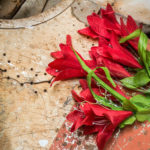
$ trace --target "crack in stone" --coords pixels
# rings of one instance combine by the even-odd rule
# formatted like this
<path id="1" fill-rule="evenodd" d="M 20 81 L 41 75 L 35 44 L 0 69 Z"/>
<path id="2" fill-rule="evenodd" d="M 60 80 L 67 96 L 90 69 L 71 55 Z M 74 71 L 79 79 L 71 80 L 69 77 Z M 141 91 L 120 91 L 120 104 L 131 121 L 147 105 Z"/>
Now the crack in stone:
<path id="1" fill-rule="evenodd" d="M 55 77 L 53 77 L 49 80 L 45 80 L 37 82 L 32 82 L 34 81 L 28 82 L 21 82 L 14 78 L 7 76 L 9 77 L 4 77 L 0 78 L 1 79 L 13 80 L 17 82 L 22 86 L 25 84 L 32 84 L 30 85 L 36 84 L 49 83 L 51 83 L 53 78 Z"/>

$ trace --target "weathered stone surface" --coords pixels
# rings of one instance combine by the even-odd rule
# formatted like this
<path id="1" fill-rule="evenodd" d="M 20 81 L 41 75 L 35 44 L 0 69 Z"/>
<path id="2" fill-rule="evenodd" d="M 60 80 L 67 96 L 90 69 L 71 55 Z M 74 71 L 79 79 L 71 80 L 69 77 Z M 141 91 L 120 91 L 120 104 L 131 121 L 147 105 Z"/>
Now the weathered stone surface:
<path id="1" fill-rule="evenodd" d="M 24 18 L 36 15 L 42 12 L 42 10 L 46 2 L 46 0 L 26 0 L 26 1 L 19 10 L 13 18 L 14 19 Z"/>
<path id="2" fill-rule="evenodd" d="M 59 50 L 59 42 L 65 43 L 65 35 L 70 34 L 73 39 L 73 45 L 84 57 L 88 58 L 88 51 L 93 44 L 98 43 L 97 42 L 82 36 L 77 33 L 77 30 L 84 27 L 84 24 L 78 21 L 71 13 L 71 7 L 63 13 L 50 21 L 35 27 L 23 29 L 0 30 L 0 69 L 1 67 L 0 76 L 0 139 L 1 150 L 9 150 L 22 149 L 26 150 L 39 149 L 48 150 L 60 127 L 65 119 L 65 115 L 69 112 L 73 104 L 73 100 L 66 100 L 71 97 L 70 90 L 78 85 L 77 80 L 59 82 L 50 87 L 49 83 L 44 83 L 34 84 L 38 82 L 47 81 L 51 79 L 51 75 L 44 75 L 45 69 L 49 62 L 53 60 L 50 56 L 50 52 Z M 41 142 L 43 139 L 47 144 L 43 148 Z M 20 83 L 24 83 L 23 87 Z"/>
<path id="3" fill-rule="evenodd" d="M 24 2 L 26 0 L 0 0 L 0 18 L 9 19 L 11 19 L 15 14 L 20 7 Z"/>

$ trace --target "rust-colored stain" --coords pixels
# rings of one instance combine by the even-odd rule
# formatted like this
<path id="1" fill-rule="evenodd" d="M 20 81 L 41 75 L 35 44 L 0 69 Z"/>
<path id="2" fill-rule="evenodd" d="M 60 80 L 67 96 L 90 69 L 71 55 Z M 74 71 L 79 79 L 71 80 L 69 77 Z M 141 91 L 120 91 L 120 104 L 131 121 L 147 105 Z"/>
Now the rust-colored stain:
<path id="1" fill-rule="evenodd" d="M 117 129 L 115 133 L 111 139 L 108 142 L 105 147 L 105 150 L 150 150 L 150 124 L 149 122 L 141 123 L 137 123 L 137 121 L 134 125 L 126 127 L 123 129 Z M 66 120 L 59 131 L 53 143 L 50 148 L 50 150 L 93 150 L 97 150 L 97 147 L 95 141 L 95 137 L 96 137 L 93 133 L 93 135 L 86 136 L 82 134 L 82 130 L 79 130 L 73 133 L 72 134 L 69 130 L 71 126 L 71 123 Z"/>

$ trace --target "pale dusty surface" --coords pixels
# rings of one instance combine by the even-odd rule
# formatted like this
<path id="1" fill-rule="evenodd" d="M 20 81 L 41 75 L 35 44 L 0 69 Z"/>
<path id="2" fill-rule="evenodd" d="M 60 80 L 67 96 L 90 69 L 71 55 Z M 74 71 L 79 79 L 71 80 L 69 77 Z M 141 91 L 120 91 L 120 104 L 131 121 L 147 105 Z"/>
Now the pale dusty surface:
<path id="1" fill-rule="evenodd" d="M 70 81 L 66 81 L 57 83 L 52 87 L 47 83 L 34 84 L 34 83 L 51 79 L 50 75 L 44 75 L 45 69 L 48 63 L 53 60 L 50 56 L 50 52 L 59 50 L 59 42 L 65 42 L 65 37 L 68 33 L 72 35 L 74 47 L 82 54 L 86 57 L 93 41 L 80 35 L 76 31 L 79 29 L 84 27 L 84 25 L 78 21 L 72 16 L 70 8 L 62 14 L 50 21 L 41 25 L 27 29 L 8 30 L 0 29 L 0 68 L 4 70 L 7 69 L 7 72 L 0 72 L 0 140 L 1 150 L 29 150 L 40 149 L 47 150 L 50 146 L 58 131 L 65 119 L 65 115 L 69 112 L 73 104 L 70 93 L 71 89 L 78 85 L 78 80 Z M 22 86 L 19 84 L 25 82 L 29 82 Z M 10 77 L 9 80 L 5 77 Z M 33 81 L 33 84 L 28 84 Z M 45 88 L 47 91 L 43 92 Z"/>

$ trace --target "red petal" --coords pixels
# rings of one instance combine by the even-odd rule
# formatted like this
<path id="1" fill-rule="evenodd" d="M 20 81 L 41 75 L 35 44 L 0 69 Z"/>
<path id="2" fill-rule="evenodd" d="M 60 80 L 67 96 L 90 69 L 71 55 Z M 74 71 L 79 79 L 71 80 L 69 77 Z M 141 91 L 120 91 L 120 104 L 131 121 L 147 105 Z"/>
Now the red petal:
<path id="1" fill-rule="evenodd" d="M 89 108 L 90 106 L 92 110 L 96 116 L 104 116 L 109 120 L 111 121 L 112 125 L 116 127 L 124 120 L 133 114 L 131 111 L 117 111 L 108 109 L 96 104 L 89 104 Z"/>
<path id="2" fill-rule="evenodd" d="M 67 120 L 68 120 L 72 122 L 74 122 L 78 120 L 80 116 L 84 115 L 84 113 L 80 111 L 76 110 L 75 110 L 71 112 L 66 116 Z"/>
<path id="3" fill-rule="evenodd" d="M 56 82 L 54 81 L 65 80 L 75 78 L 84 77 L 85 75 L 81 70 L 73 69 L 68 69 L 64 70 L 60 72 L 59 73 L 55 78 L 52 83 Z"/>
<path id="4" fill-rule="evenodd" d="M 62 70 L 71 68 L 76 69 L 81 69 L 81 65 L 79 63 L 72 60 L 71 62 L 71 60 L 63 59 L 57 59 L 53 61 L 48 65 L 48 66 L 55 69 Z"/>
<path id="5" fill-rule="evenodd" d="M 77 102 L 81 102 L 85 100 L 77 94 L 73 89 L 71 92 L 73 97 Z"/>
<path id="6" fill-rule="evenodd" d="M 84 79 L 80 79 L 79 81 L 81 86 L 83 90 L 87 89 L 88 87 L 87 81 Z"/>
<path id="7" fill-rule="evenodd" d="M 56 51 L 58 52 L 52 52 L 51 55 L 53 58 L 58 59 L 63 58 L 63 55 L 61 51 Z"/>
<path id="8" fill-rule="evenodd" d="M 80 92 L 81 99 L 82 97 L 84 100 L 89 102 L 94 103 L 96 102 L 91 93 L 89 89 L 87 89 Z M 92 89 L 96 92 L 99 93 L 98 90 L 99 89 Z"/>
<path id="9" fill-rule="evenodd" d="M 78 33 L 88 36 L 94 39 L 98 38 L 98 34 L 93 31 L 92 31 L 90 27 L 85 28 L 80 30 L 78 30 Z"/>
<path id="10" fill-rule="evenodd" d="M 72 47 L 72 43 L 71 36 L 69 35 L 67 35 L 66 40 L 66 44 L 70 47 Z"/>
<path id="11" fill-rule="evenodd" d="M 87 19 L 90 26 L 93 31 L 97 33 L 97 34 L 106 38 L 110 38 L 110 34 L 105 28 L 105 23 L 104 19 L 101 19 L 98 15 L 94 14 L 89 16 L 88 15 Z"/>
<path id="12" fill-rule="evenodd" d="M 109 45 L 109 42 L 103 37 L 99 37 L 99 47 L 101 47 L 105 45 Z"/>
<path id="13" fill-rule="evenodd" d="M 76 60 L 77 62 L 76 56 L 75 56 L 73 51 L 72 50 L 69 46 L 64 44 L 61 44 L 59 45 L 64 57 L 71 60 Z"/>
<path id="14" fill-rule="evenodd" d="M 127 28 L 129 32 L 130 33 L 131 33 L 137 29 L 138 29 L 138 27 L 136 23 L 133 18 L 129 15 L 127 19 Z"/>
<path id="15" fill-rule="evenodd" d="M 100 65 L 101 65 L 102 61 L 104 65 L 104 66 L 108 68 L 112 76 L 121 78 L 130 77 L 131 76 L 129 72 L 128 72 L 120 65 L 112 61 L 105 58 L 103 58 L 99 57 L 98 59 L 97 57 L 97 64 Z"/>
<path id="16" fill-rule="evenodd" d="M 108 125 L 105 126 L 101 132 L 101 129 L 97 136 L 96 140 L 99 150 L 103 150 L 104 147 L 107 141 L 109 140 L 113 133 L 116 128 L 119 124 L 133 114 L 131 113 L 133 112 L 127 111 L 115 111 L 111 110 L 109 111 L 110 110 L 106 111 L 104 115 L 108 117 L 107 118 L 111 121 L 112 124 Z"/>
<path id="17" fill-rule="evenodd" d="M 46 70 L 47 73 L 53 76 L 56 76 L 60 73 L 58 72 L 57 71 L 57 70 L 50 67 L 47 67 Z"/>
<path id="18" fill-rule="evenodd" d="M 98 125 L 95 125 L 91 126 L 86 126 L 84 129 L 84 134 L 86 135 L 91 134 L 102 131 L 105 126 L 106 125 L 100 125 L 102 126 Z"/>
<path id="19" fill-rule="evenodd" d="M 106 10 L 102 9 L 101 10 L 101 14 L 102 18 L 107 18 L 107 19 L 112 21 L 112 23 L 113 23 L 119 28 L 120 27 L 119 23 L 118 23 L 114 12 L 110 4 L 107 4 Z"/>
<path id="20" fill-rule="evenodd" d="M 95 69 L 96 67 L 96 61 L 94 60 L 85 60 L 86 65 L 92 69 Z"/>
<path id="21" fill-rule="evenodd" d="M 116 128 L 114 128 L 110 125 L 105 127 L 104 127 L 102 131 L 101 129 L 96 138 L 97 145 L 99 150 L 103 150 L 106 143 L 110 138 L 112 135 L 115 129 Z"/>

